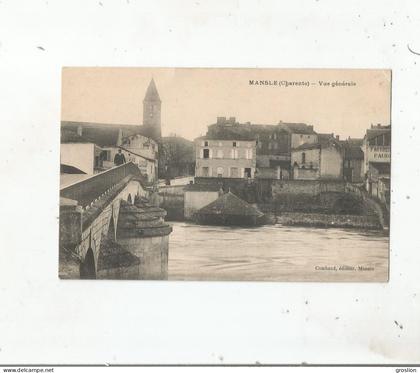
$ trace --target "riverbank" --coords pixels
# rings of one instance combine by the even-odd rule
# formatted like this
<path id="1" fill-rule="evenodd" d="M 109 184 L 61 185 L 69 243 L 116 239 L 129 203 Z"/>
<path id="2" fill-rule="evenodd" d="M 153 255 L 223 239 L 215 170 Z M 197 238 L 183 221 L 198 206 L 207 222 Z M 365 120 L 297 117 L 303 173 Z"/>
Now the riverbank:
<path id="1" fill-rule="evenodd" d="M 275 217 L 275 222 L 279 224 L 287 226 L 320 227 L 326 228 L 330 227 L 341 228 L 351 228 L 367 230 L 382 230 L 381 224 L 376 216 L 352 215 L 325 214 L 313 213 L 282 212 L 281 214 Z"/>

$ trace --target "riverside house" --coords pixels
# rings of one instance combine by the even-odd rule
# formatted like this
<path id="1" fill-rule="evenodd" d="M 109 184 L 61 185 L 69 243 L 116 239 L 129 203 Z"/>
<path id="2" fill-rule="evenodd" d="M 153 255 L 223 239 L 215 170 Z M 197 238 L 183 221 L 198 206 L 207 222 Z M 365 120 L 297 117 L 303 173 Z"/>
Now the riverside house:
<path id="1" fill-rule="evenodd" d="M 210 134 L 195 139 L 196 158 L 195 177 L 218 178 L 248 178 L 252 179 L 255 177 L 256 163 L 256 141 L 254 135 L 229 133 L 228 131 L 215 134 Z"/>
<path id="2" fill-rule="evenodd" d="M 307 180 L 330 179 L 343 180 L 343 169 L 344 151 L 342 146 L 339 141 L 339 137 L 335 138 L 333 134 L 318 134 L 318 141 L 315 143 L 305 143 L 292 150 L 291 160 L 293 169 L 293 178 L 296 180 Z"/>

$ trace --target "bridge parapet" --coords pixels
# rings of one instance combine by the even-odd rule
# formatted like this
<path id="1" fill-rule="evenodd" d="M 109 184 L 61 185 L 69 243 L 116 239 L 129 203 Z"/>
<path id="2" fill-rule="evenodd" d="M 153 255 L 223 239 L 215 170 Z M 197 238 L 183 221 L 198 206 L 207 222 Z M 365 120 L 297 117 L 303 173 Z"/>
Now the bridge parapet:
<path id="1" fill-rule="evenodd" d="M 90 205 L 117 186 L 121 181 L 128 177 L 132 178 L 135 177 L 144 187 L 146 184 L 146 179 L 141 173 L 139 169 L 134 163 L 130 162 L 110 169 L 86 179 L 73 184 L 60 190 L 60 196 L 66 198 L 77 201 L 79 205 L 83 208 L 89 207 Z"/>

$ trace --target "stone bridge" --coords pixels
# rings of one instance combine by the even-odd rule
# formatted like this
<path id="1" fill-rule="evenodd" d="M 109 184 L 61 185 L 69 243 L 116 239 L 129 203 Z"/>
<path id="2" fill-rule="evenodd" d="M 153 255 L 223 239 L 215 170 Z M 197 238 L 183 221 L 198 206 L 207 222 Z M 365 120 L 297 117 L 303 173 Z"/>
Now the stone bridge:
<path id="1" fill-rule="evenodd" d="M 150 201 L 151 192 L 147 188 L 145 179 L 136 165 L 129 162 L 60 189 L 59 278 L 145 279 L 167 279 L 168 255 L 168 239 L 172 229 L 164 220 L 167 211 L 154 206 Z"/>

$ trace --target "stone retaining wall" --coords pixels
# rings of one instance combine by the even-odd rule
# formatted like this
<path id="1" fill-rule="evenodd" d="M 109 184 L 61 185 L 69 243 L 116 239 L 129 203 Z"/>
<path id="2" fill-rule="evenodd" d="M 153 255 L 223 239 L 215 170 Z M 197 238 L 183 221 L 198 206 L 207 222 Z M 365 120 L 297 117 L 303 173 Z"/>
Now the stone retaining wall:
<path id="1" fill-rule="evenodd" d="M 285 225 L 294 226 L 327 227 L 348 228 L 352 228 L 374 230 L 378 230 L 382 229 L 381 225 L 377 217 L 373 216 L 347 215 L 316 214 L 314 213 L 295 213 L 287 212 L 277 216 L 277 223 Z"/>

